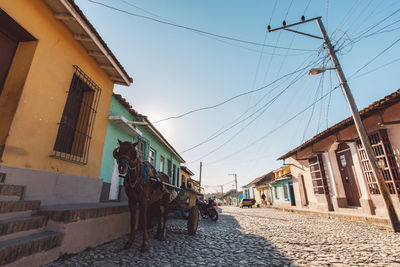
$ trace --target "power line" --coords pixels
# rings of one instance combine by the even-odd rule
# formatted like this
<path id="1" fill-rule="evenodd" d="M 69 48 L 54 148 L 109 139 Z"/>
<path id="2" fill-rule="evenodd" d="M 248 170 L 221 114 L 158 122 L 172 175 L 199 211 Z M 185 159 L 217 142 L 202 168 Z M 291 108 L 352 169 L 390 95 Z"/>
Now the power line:
<path id="1" fill-rule="evenodd" d="M 226 41 L 206 34 L 197 32 L 199 34 L 207 38 L 226 44 L 235 47 L 258 53 L 266 54 L 270 55 L 272 53 L 266 52 L 262 49 L 263 50 L 257 50 L 253 49 Z M 174 21 L 167 19 L 147 10 L 140 7 L 129 2 L 125 0 L 119 0 L 122 2 L 126 4 L 142 11 L 147 14 L 154 16 L 164 21 L 171 23 L 175 23 Z M 305 52 L 286 55 L 288 56 L 297 56 L 312 52 L 310 50 L 309 52 Z M 275 54 L 278 56 L 287 56 L 280 54 Z M 264 48 L 264 47 L 265 46 L 261 47 Z"/>
<path id="2" fill-rule="evenodd" d="M 221 159 L 208 164 L 208 165 L 217 163 L 221 161 L 225 160 L 238 153 L 248 149 L 249 148 L 255 144 L 261 141 L 294 119 L 309 109 L 313 107 L 316 103 L 320 101 L 324 98 L 329 95 L 335 90 L 341 86 L 339 85 L 338 85 L 326 93 L 318 99 L 301 111 L 297 113 L 289 119 L 282 124 L 270 131 L 268 133 L 257 139 L 248 145 L 247 145 L 239 150 Z M 394 42 L 382 51 L 372 59 L 364 65 L 351 75 L 349 76 L 349 80 L 350 79 L 375 60 L 381 55 L 392 47 L 398 42 L 400 41 L 400 38 Z"/>
<path id="3" fill-rule="evenodd" d="M 398 58 L 389 62 L 379 66 L 371 70 L 361 74 L 353 78 L 354 79 L 356 79 L 360 77 L 365 76 L 365 75 L 375 71 L 382 68 L 394 63 L 398 61 L 400 61 L 400 58 Z"/>
<path id="4" fill-rule="evenodd" d="M 209 165 L 214 164 L 227 159 L 234 155 L 238 154 L 238 153 L 243 151 L 246 150 L 267 137 L 278 130 L 297 117 L 305 112 L 318 102 L 335 90 L 341 86 L 339 85 L 334 88 L 315 101 L 304 109 L 297 113 L 286 121 L 262 136 L 251 143 L 229 155 L 219 160 L 206 164 Z"/>
<path id="5" fill-rule="evenodd" d="M 298 69 L 295 71 L 286 74 L 266 85 L 259 88 L 242 93 L 229 98 L 217 104 L 209 106 L 198 108 L 184 113 L 179 115 L 175 116 L 168 117 L 157 121 L 152 123 L 154 124 L 168 120 L 173 119 L 177 119 L 188 115 L 197 112 L 201 111 L 215 108 L 223 105 L 231 101 L 246 95 L 254 93 L 262 90 L 272 85 L 288 76 L 289 76 L 304 70 L 304 68 L 302 69 Z"/>
<path id="6" fill-rule="evenodd" d="M 350 78 L 357 74 L 358 73 L 363 69 L 366 67 L 380 56 L 390 49 L 391 48 L 397 43 L 400 41 L 400 38 L 399 38 L 391 44 L 378 54 L 364 65 L 349 77 Z"/>
<path id="7" fill-rule="evenodd" d="M 266 44 L 263 44 L 231 37 L 213 33 L 194 28 L 169 22 L 138 14 L 123 10 L 109 5 L 92 0 L 86 0 L 88 1 L 95 4 L 100 5 L 113 10 L 133 16 L 145 19 L 172 26 L 188 30 L 205 34 L 216 37 L 234 41 L 252 45 L 259 46 L 274 48 L 274 46 Z M 302 51 L 315 51 L 308 49 L 292 48 L 289 50 Z M 290 49 L 286 47 L 277 47 L 275 48 L 283 49 L 288 50 L 286 49 Z"/>
<path id="8" fill-rule="evenodd" d="M 208 156 L 218 150 L 231 141 L 238 135 L 242 132 L 257 119 L 262 115 L 265 113 L 265 112 L 278 98 L 281 95 L 295 83 L 301 79 L 303 77 L 299 75 L 283 90 L 271 100 L 251 115 L 251 116 L 256 113 L 256 112 L 261 111 L 260 113 L 247 124 L 243 127 L 238 130 L 233 136 L 221 145 L 204 155 L 200 158 L 196 160 L 192 161 L 194 162 L 202 159 Z M 231 127 L 238 125 L 236 124 Z"/>

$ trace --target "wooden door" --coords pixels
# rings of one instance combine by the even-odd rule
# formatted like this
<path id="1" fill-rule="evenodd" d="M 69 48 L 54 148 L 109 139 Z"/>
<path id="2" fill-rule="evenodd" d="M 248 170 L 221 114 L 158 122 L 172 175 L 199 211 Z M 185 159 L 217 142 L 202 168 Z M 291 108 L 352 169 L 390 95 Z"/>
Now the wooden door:
<path id="1" fill-rule="evenodd" d="M 348 204 L 348 206 L 360 206 L 360 194 L 358 185 L 355 176 L 353 168 L 354 166 L 352 159 L 350 148 L 345 144 L 340 144 L 336 153 L 339 168 L 344 188 Z"/>

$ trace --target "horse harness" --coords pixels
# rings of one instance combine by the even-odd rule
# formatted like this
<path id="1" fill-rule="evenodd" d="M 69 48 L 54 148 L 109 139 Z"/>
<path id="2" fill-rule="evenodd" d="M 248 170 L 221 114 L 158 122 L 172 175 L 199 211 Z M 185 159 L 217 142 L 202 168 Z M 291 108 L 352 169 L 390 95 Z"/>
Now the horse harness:
<path id="1" fill-rule="evenodd" d="M 118 158 L 118 162 L 127 163 L 128 172 L 124 175 L 119 174 L 119 177 L 124 178 L 124 186 L 129 186 L 132 190 L 138 186 L 142 187 L 142 184 L 145 184 L 151 181 L 157 182 L 162 184 L 162 182 L 158 176 L 156 170 L 148 162 L 144 162 L 137 156 L 132 163 L 133 167 L 131 167 L 131 161 L 129 157 L 125 155 L 123 155 Z M 139 183 L 140 178 L 143 178 L 143 183 Z M 152 168 L 151 172 L 154 176 L 152 178 L 149 169 Z M 136 180 L 131 178 L 136 177 Z"/>

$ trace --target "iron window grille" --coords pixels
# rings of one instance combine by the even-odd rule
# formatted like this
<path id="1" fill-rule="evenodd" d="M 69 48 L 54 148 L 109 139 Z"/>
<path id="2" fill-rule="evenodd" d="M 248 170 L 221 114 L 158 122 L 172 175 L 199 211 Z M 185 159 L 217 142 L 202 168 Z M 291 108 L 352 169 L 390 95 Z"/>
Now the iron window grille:
<path id="1" fill-rule="evenodd" d="M 87 164 L 88 161 L 89 149 L 92 136 L 94 122 L 101 93 L 100 87 L 95 84 L 78 66 L 74 66 L 75 72 L 73 75 L 64 109 L 60 123 L 54 147 L 54 152 L 53 156 L 60 159 L 69 161 L 80 164 Z"/>
<path id="2" fill-rule="evenodd" d="M 400 177 L 399 172 L 396 161 L 390 141 L 388 137 L 386 129 L 382 129 L 368 136 L 376 158 L 379 164 L 387 186 L 391 194 L 400 194 Z M 365 177 L 367 182 L 368 187 L 371 194 L 381 194 L 379 189 L 375 178 L 372 172 L 371 166 L 366 155 L 365 149 L 362 145 L 360 140 L 357 140 L 357 146 L 361 162 L 361 166 Z"/>
<path id="3" fill-rule="evenodd" d="M 315 194 L 329 194 L 329 188 L 326 177 L 324 169 L 324 167 L 321 154 L 317 154 L 317 155 L 312 157 L 308 160 L 314 191 Z"/>

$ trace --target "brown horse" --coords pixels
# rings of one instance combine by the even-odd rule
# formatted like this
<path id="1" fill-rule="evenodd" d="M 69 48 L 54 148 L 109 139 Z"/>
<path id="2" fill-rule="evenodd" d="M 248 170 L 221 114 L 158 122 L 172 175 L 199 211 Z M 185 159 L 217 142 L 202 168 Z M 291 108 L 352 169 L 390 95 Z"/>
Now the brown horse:
<path id="1" fill-rule="evenodd" d="M 150 222 L 148 222 L 148 213 L 150 205 L 158 205 L 158 210 L 160 210 L 160 205 L 164 205 L 163 220 L 163 225 L 161 228 L 161 214 L 158 218 L 158 224 L 156 238 L 162 241 L 166 239 L 166 224 L 170 194 L 166 191 L 164 186 L 160 182 L 154 181 L 150 179 L 146 180 L 144 163 L 138 155 L 136 148 L 138 142 L 134 143 L 128 142 L 122 142 L 118 140 L 120 146 L 113 151 L 113 157 L 117 160 L 119 175 L 124 178 L 124 186 L 128 199 L 131 220 L 130 221 L 131 227 L 129 240 L 128 240 L 124 248 L 131 248 L 136 235 L 136 216 L 137 204 L 139 204 L 141 225 L 143 230 L 143 239 L 141 249 L 142 252 L 146 251 L 149 245 L 147 227 Z M 162 182 L 169 183 L 169 178 L 166 174 L 159 172 L 159 177 Z"/>

